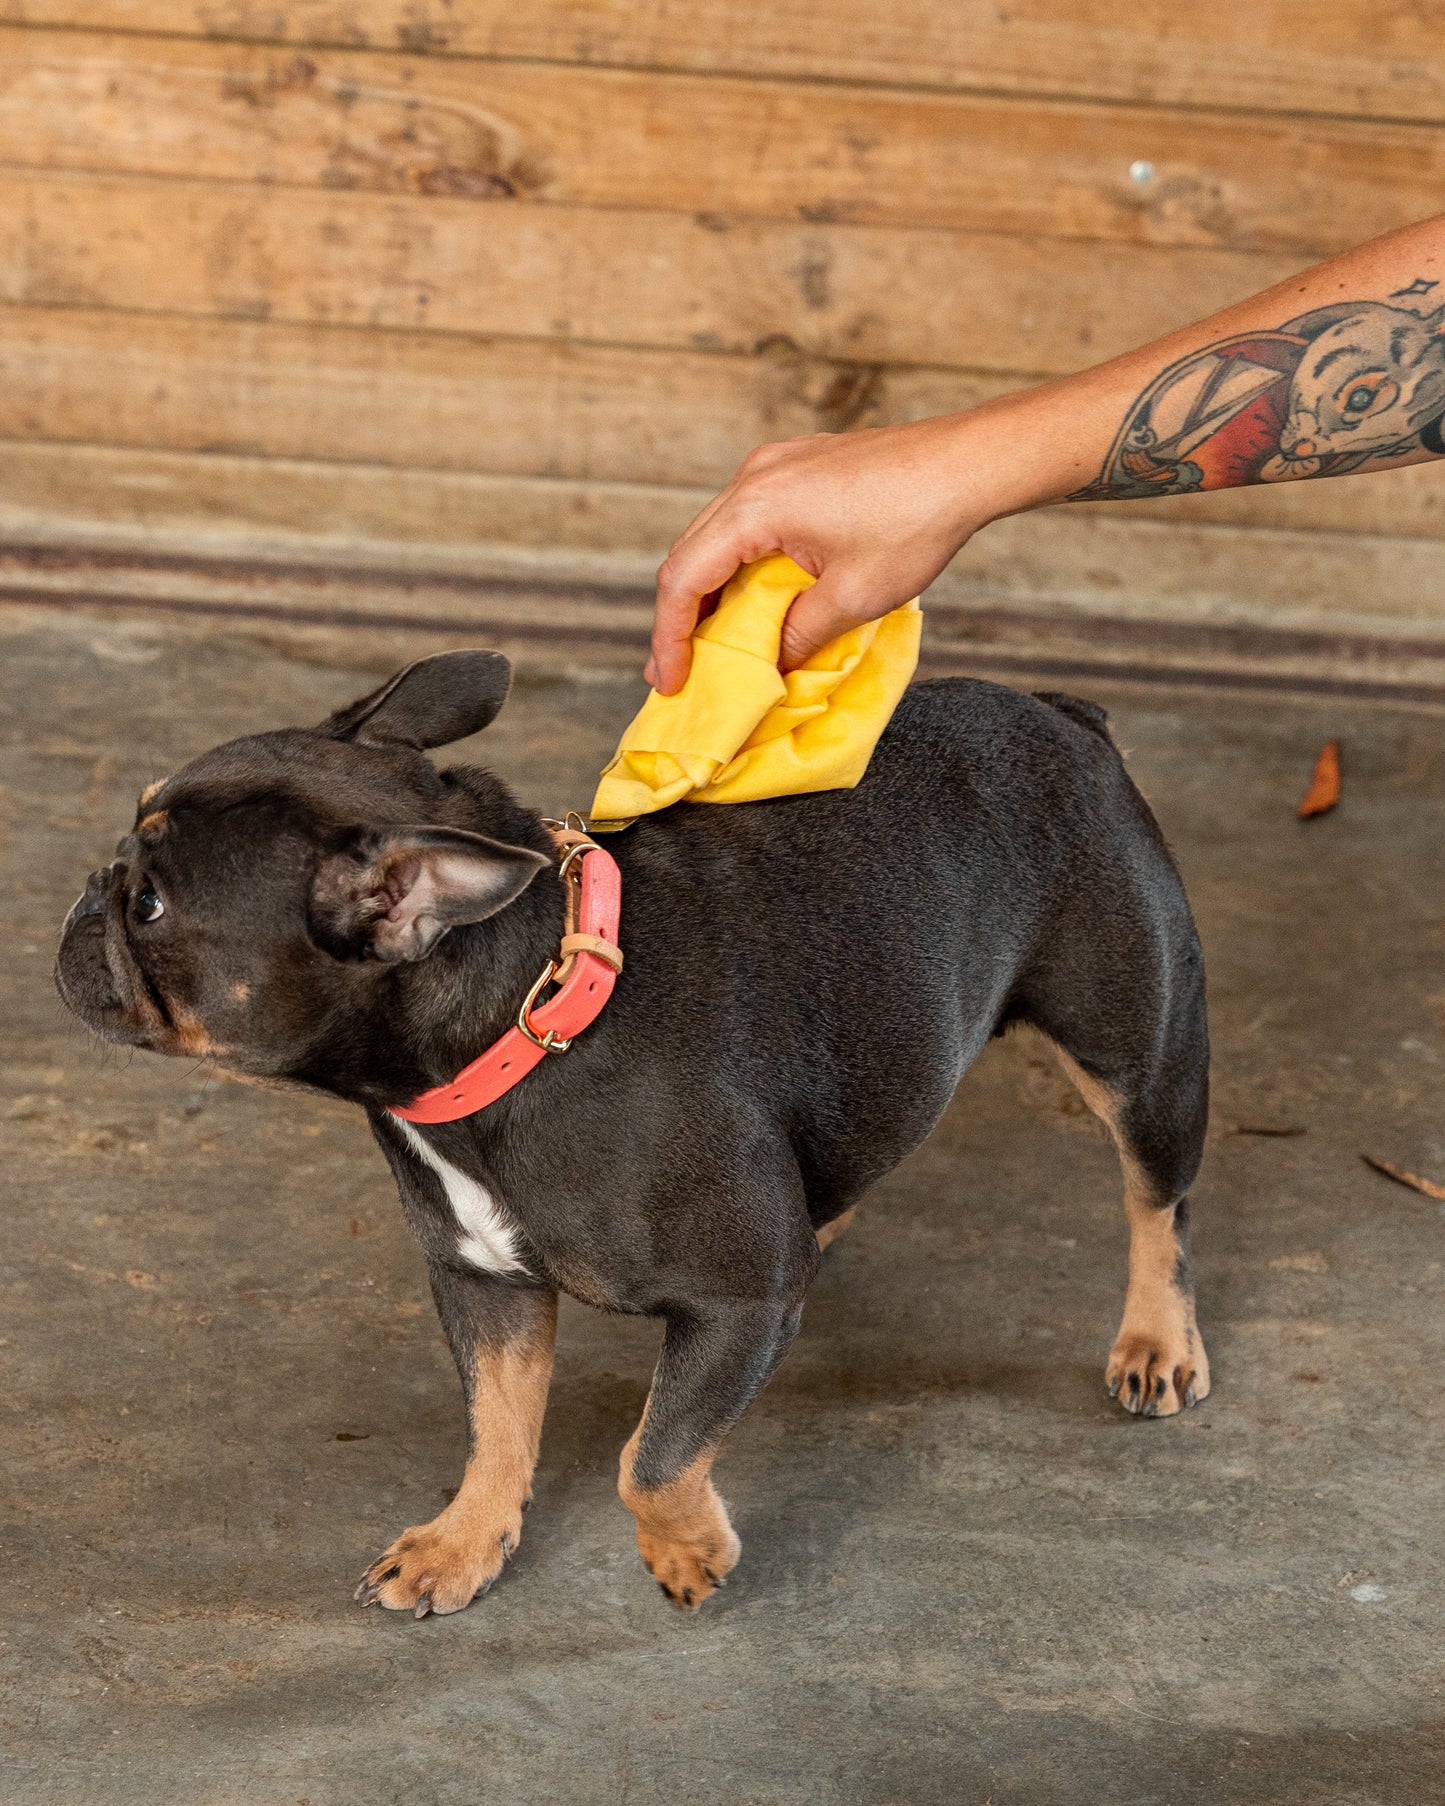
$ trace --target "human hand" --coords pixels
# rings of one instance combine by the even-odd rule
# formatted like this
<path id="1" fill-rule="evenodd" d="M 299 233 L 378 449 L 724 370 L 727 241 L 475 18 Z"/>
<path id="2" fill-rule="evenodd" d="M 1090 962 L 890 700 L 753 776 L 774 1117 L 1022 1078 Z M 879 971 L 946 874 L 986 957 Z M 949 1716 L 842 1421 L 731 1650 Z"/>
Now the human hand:
<path id="1" fill-rule="evenodd" d="M 749 455 L 731 482 L 690 524 L 660 569 L 648 681 L 665 695 L 680 689 L 691 664 L 690 636 L 709 599 L 743 563 L 782 551 L 819 580 L 794 603 L 784 625 L 780 665 L 788 671 L 845 631 L 888 612 L 924 591 L 977 528 L 1036 499 L 1002 428 L 1009 416 L 1008 399 L 959 415 L 939 417 L 899 427 L 810 436 L 760 447 Z"/>

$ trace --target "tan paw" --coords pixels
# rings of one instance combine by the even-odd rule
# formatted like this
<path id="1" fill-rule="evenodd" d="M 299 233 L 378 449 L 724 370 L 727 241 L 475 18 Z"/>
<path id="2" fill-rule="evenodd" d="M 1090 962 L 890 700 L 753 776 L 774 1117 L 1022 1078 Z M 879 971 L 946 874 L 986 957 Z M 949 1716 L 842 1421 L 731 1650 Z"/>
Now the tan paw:
<path id="1" fill-rule="evenodd" d="M 522 1537 L 520 1511 L 506 1527 L 481 1528 L 475 1520 L 444 1512 L 428 1524 L 406 1529 L 366 1571 L 353 1597 L 364 1606 L 377 1603 L 390 1610 L 411 1610 L 417 1618 L 460 1611 L 491 1587 Z"/>
<path id="2" fill-rule="evenodd" d="M 726 1578 L 740 1561 L 741 1543 L 724 1517 L 723 1522 L 697 1541 L 650 1534 L 639 1525 L 637 1539 L 642 1559 L 669 1601 L 683 1611 L 696 1610 L 716 1589 L 726 1584 Z"/>
<path id="3" fill-rule="evenodd" d="M 1181 1329 L 1152 1336 L 1123 1329 L 1112 1350 L 1106 1371 L 1107 1390 L 1132 1414 L 1147 1417 L 1168 1417 L 1208 1396 L 1210 1385 L 1208 1361 L 1196 1330 Z"/>

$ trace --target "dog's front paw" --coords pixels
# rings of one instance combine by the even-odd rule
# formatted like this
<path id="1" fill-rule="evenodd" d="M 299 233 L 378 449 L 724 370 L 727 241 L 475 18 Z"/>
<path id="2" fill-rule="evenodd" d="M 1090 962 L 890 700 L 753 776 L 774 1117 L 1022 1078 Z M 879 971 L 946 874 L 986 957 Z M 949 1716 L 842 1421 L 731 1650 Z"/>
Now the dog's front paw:
<path id="1" fill-rule="evenodd" d="M 1209 1364 L 1197 1331 L 1185 1325 L 1177 1330 L 1151 1335 L 1124 1328 L 1113 1347 L 1105 1374 L 1108 1390 L 1131 1414 L 1147 1417 L 1171 1416 L 1207 1397 L 1210 1389 Z"/>
<path id="2" fill-rule="evenodd" d="M 740 1559 L 741 1543 L 725 1518 L 697 1541 L 675 1535 L 651 1533 L 639 1525 L 637 1533 L 638 1548 L 645 1564 L 670 1602 L 683 1611 L 696 1610 L 716 1589 L 726 1584 L 726 1579 Z"/>
<path id="3" fill-rule="evenodd" d="M 390 1610 L 411 1610 L 417 1618 L 460 1611 L 491 1587 L 521 1538 L 521 1516 L 503 1526 L 480 1527 L 475 1520 L 458 1517 L 446 1510 L 430 1523 L 406 1529 L 366 1571 L 354 1595 L 362 1606 L 378 1603 Z"/>

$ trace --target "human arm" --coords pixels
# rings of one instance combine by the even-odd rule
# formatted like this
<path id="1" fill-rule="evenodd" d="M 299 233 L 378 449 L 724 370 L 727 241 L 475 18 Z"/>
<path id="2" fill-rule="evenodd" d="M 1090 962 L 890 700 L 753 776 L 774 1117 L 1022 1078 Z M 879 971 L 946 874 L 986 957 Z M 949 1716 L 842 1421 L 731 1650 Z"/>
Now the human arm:
<path id="1" fill-rule="evenodd" d="M 999 398 L 968 411 L 894 427 L 812 436 L 758 448 L 676 543 L 659 573 L 649 681 L 668 694 L 682 686 L 690 660 L 689 636 L 706 601 L 739 566 L 772 551 L 784 551 L 819 580 L 789 611 L 781 661 L 789 669 L 839 634 L 920 594 L 975 532 L 992 520 L 1065 500 L 1134 498 L 1388 469 L 1445 455 L 1445 218 L 1444 214 L 1383 236 L 1142 348 L 1080 373 Z"/>

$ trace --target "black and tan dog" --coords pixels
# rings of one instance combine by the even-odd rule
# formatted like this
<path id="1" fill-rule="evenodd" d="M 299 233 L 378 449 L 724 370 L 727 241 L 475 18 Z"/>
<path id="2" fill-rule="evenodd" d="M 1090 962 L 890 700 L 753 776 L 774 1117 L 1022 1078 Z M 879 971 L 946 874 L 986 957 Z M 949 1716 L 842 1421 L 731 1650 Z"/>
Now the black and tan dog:
<path id="1" fill-rule="evenodd" d="M 560 942 L 564 891 L 549 830 L 490 773 L 465 766 L 438 772 L 424 752 L 485 727 L 504 702 L 510 670 L 499 654 L 458 652 L 423 660 L 318 727 L 261 734 L 214 749 L 146 793 L 114 863 L 93 875 L 65 925 L 56 977 L 68 1005 L 109 1040 L 219 1061 L 236 1072 L 315 1086 L 363 1106 L 394 1172 L 464 1384 L 471 1447 L 461 1491 L 432 1523 L 406 1530 L 369 1569 L 357 1597 L 422 1614 L 459 1610 L 493 1582 L 521 1534 L 548 1389 L 559 1290 L 606 1309 L 663 1318 L 665 1339 L 643 1419 L 622 1454 L 620 1484 L 646 1564 L 675 1603 L 696 1607 L 738 1562 L 739 1545 L 709 1472 L 725 1436 L 783 1358 L 824 1245 L 869 1186 L 923 1140 L 988 1037 L 1019 1021 L 1041 1029 L 1119 1148 L 1131 1234 L 1128 1294 L 1106 1381 L 1129 1411 L 1164 1417 L 1205 1396 L 1210 1385 L 1189 1283 L 1185 1196 L 1199 1163 L 1206 1118 L 1207 1046 L 1201 954 L 1183 889 L 1153 819 L 1090 705 L 957 679 L 910 689 L 857 789 L 749 805 L 672 808 L 609 840 L 623 876 L 625 971 L 596 1025 L 478 1115 L 423 1130 L 388 1112 L 451 1078 L 514 1022 L 520 999 Z"/>

